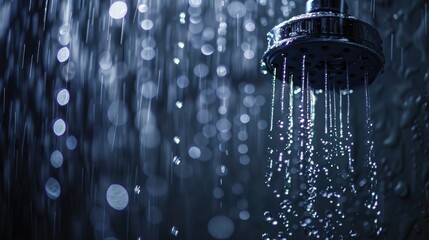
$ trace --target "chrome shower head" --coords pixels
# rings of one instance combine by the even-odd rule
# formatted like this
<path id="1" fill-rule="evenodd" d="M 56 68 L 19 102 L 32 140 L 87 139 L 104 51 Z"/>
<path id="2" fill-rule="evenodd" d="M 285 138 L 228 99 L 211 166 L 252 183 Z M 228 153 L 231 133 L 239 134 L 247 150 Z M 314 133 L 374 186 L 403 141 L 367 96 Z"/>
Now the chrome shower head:
<path id="1" fill-rule="evenodd" d="M 286 82 L 292 81 L 296 84 L 301 84 L 303 61 L 305 55 L 305 67 L 311 86 L 315 89 L 323 89 L 325 85 L 325 76 L 327 68 L 328 84 L 338 89 L 346 89 L 348 80 L 350 89 L 364 83 L 364 73 L 367 73 L 368 84 L 375 80 L 382 70 L 384 65 L 384 57 L 381 38 L 377 30 L 369 24 L 347 14 L 348 7 L 344 0 L 307 0 L 307 13 L 292 18 L 274 27 L 268 34 L 268 50 L 264 53 L 261 63 L 262 69 L 273 74 L 275 71 L 277 79 L 283 79 L 285 72 L 294 78 L 285 77 Z"/>

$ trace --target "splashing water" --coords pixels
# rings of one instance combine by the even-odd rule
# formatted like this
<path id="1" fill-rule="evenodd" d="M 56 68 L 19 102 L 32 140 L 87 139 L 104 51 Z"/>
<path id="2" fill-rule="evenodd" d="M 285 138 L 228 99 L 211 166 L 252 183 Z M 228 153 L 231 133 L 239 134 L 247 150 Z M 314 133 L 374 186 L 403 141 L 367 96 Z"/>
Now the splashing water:
<path id="1" fill-rule="evenodd" d="M 363 225 L 371 224 L 373 233 L 379 234 L 381 229 L 378 224 L 380 212 L 376 191 L 377 183 L 377 165 L 374 160 L 370 100 L 368 86 L 368 73 L 364 70 L 365 83 L 364 87 L 366 119 L 364 124 L 367 134 L 364 154 L 355 148 L 355 139 L 352 133 L 351 108 L 351 96 L 353 91 L 350 87 L 348 69 L 348 64 L 346 70 L 345 89 L 339 89 L 330 80 L 330 70 L 325 62 L 324 89 L 314 90 L 311 86 L 311 81 L 309 71 L 306 66 L 306 56 L 303 54 L 299 86 L 293 86 L 297 81 L 296 76 L 287 72 L 287 58 L 283 61 L 281 83 L 279 89 L 276 88 L 276 77 L 272 83 L 272 95 L 271 110 L 270 143 L 266 184 L 273 192 L 279 204 L 278 212 L 270 211 L 264 219 L 272 225 L 279 225 L 283 227 L 277 236 L 303 237 L 301 229 L 306 236 L 325 239 L 359 238 L 358 232 L 362 232 Z M 363 207 L 366 215 L 367 222 L 363 223 L 356 222 L 354 215 L 358 212 L 362 212 Z M 355 158 L 361 159 L 359 164 L 364 164 L 367 168 L 357 176 L 355 170 Z M 276 93 L 280 90 L 280 112 L 276 108 Z M 324 113 L 321 118 L 317 112 L 323 105 Z M 268 239 L 270 235 L 264 232 L 263 236 Z M 316 101 L 321 100 L 322 106 Z"/>

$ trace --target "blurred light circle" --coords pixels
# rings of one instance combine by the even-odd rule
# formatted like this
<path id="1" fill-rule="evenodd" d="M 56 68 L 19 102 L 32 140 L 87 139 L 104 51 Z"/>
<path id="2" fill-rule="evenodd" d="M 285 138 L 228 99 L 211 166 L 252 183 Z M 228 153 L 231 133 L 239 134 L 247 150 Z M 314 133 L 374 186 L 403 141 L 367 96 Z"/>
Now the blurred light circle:
<path id="1" fill-rule="evenodd" d="M 253 94 L 255 91 L 255 86 L 252 84 L 246 84 L 244 87 L 244 92 L 247 94 Z"/>
<path id="2" fill-rule="evenodd" d="M 73 150 L 76 149 L 77 145 L 77 141 L 76 137 L 72 136 L 69 136 L 68 138 L 67 136 L 66 145 L 69 150 Z"/>
<path id="3" fill-rule="evenodd" d="M 250 109 L 250 113 L 253 115 L 259 115 L 259 114 L 261 110 L 262 109 L 258 106 L 256 106 L 251 108 Z"/>
<path id="4" fill-rule="evenodd" d="M 62 25 L 59 29 L 59 31 L 60 35 L 64 35 L 70 32 L 70 27 L 71 29 L 70 25 L 65 24 L 67 25 Z"/>
<path id="5" fill-rule="evenodd" d="M 45 191 L 47 195 L 49 198 L 54 200 L 58 198 L 60 196 L 61 192 L 61 188 L 59 183 L 56 179 L 51 177 L 51 178 L 48 179 L 45 184 Z"/>
<path id="6" fill-rule="evenodd" d="M 201 47 L 201 51 L 204 55 L 208 56 L 212 54 L 213 54 L 214 50 L 213 46 L 209 44 L 206 44 Z"/>
<path id="7" fill-rule="evenodd" d="M 214 187 L 212 194 L 214 198 L 219 199 L 223 198 L 224 194 L 224 192 L 222 188 L 218 187 L 216 187 L 215 189 Z"/>
<path id="8" fill-rule="evenodd" d="M 190 22 L 195 25 L 202 23 L 202 18 L 200 15 L 201 14 L 201 10 L 196 10 L 198 11 L 193 10 L 191 11 L 190 12 L 191 16 L 190 18 Z M 199 30 L 199 32 L 203 31 L 203 29 L 204 25 L 202 24 L 201 25 L 201 30 Z"/>
<path id="9" fill-rule="evenodd" d="M 129 198 L 128 193 L 124 187 L 118 184 L 111 184 L 107 190 L 106 194 L 106 198 L 109 205 L 113 208 L 117 210 L 122 210 L 126 208 L 128 204 L 129 200 Z"/>
<path id="10" fill-rule="evenodd" d="M 139 3 L 138 7 L 138 11 L 142 13 L 147 12 L 148 10 L 148 5 L 145 3 Z"/>
<path id="11" fill-rule="evenodd" d="M 203 44 L 204 41 L 203 40 L 201 34 L 204 28 L 204 25 L 202 21 L 200 16 L 196 17 L 191 17 L 191 23 L 188 28 L 188 32 L 193 34 L 194 35 L 191 40 L 191 42 L 192 46 L 196 49 L 200 48 Z"/>
<path id="12" fill-rule="evenodd" d="M 227 68 L 223 65 L 219 65 L 216 70 L 217 75 L 220 77 L 224 77 L 226 76 L 228 72 Z"/>
<path id="13" fill-rule="evenodd" d="M 212 137 L 216 136 L 216 131 L 217 133 L 216 127 L 212 124 L 207 124 L 203 126 L 202 132 L 204 136 L 208 138 L 212 138 Z"/>
<path id="14" fill-rule="evenodd" d="M 58 119 L 54 122 L 53 126 L 53 130 L 55 134 L 55 135 L 60 136 L 64 134 L 66 130 L 66 124 L 63 119 Z"/>
<path id="15" fill-rule="evenodd" d="M 244 210 L 243 210 L 239 212 L 239 218 L 244 221 L 248 220 L 250 217 L 250 213 L 248 211 Z"/>
<path id="16" fill-rule="evenodd" d="M 219 106 L 218 111 L 218 113 L 222 115 L 226 114 L 228 110 L 226 106 L 222 105 L 223 106 Z"/>
<path id="17" fill-rule="evenodd" d="M 112 65 L 112 57 L 110 53 L 106 51 L 101 54 L 99 62 L 99 65 L 101 69 L 105 70 L 109 69 Z"/>
<path id="18" fill-rule="evenodd" d="M 189 81 L 188 77 L 187 77 L 183 75 L 177 78 L 177 84 L 179 88 L 185 88 L 189 85 Z"/>
<path id="19" fill-rule="evenodd" d="M 244 57 L 249 60 L 253 59 L 255 55 L 255 54 L 253 50 L 248 49 L 248 51 L 247 49 L 244 53 Z"/>
<path id="20" fill-rule="evenodd" d="M 258 123 L 258 129 L 262 130 L 266 129 L 268 124 L 267 123 L 265 120 L 259 120 Z"/>
<path id="21" fill-rule="evenodd" d="M 64 46 L 68 45 L 70 43 L 71 37 L 69 32 L 68 32 L 64 34 L 60 34 L 59 38 L 58 39 L 59 43 Z"/>
<path id="22" fill-rule="evenodd" d="M 145 47 L 141 52 L 141 56 L 143 59 L 148 61 L 153 59 L 155 56 L 155 50 L 151 47 Z"/>
<path id="23" fill-rule="evenodd" d="M 66 63 L 62 68 L 62 76 L 66 82 L 72 80 L 74 77 L 76 73 L 76 67 L 74 63 L 70 61 L 71 62 Z"/>
<path id="24" fill-rule="evenodd" d="M 223 118 L 219 119 L 216 123 L 216 128 L 219 130 L 217 131 L 223 132 L 227 132 L 231 129 L 232 125 L 230 121 L 226 118 Z"/>
<path id="25" fill-rule="evenodd" d="M 242 2 L 238 1 L 232 1 L 228 6 L 227 10 L 228 10 L 229 15 L 234 18 L 239 18 L 243 17 L 246 13 L 246 8 L 244 4 Z"/>
<path id="26" fill-rule="evenodd" d="M 154 48 L 156 47 L 156 42 L 154 38 L 150 36 L 148 37 L 143 39 L 142 42 L 142 47 L 145 48 L 145 47 Z"/>
<path id="27" fill-rule="evenodd" d="M 197 112 L 197 116 L 196 116 L 199 123 L 204 124 L 205 124 L 209 123 L 212 119 L 212 113 L 206 109 L 201 109 Z"/>
<path id="28" fill-rule="evenodd" d="M 246 131 L 242 130 L 238 133 L 238 139 L 241 141 L 246 141 L 248 138 L 248 133 Z"/>
<path id="29" fill-rule="evenodd" d="M 260 95 L 256 97 L 255 100 L 256 105 L 261 106 L 263 106 L 265 103 L 265 97 L 261 95 Z"/>
<path id="30" fill-rule="evenodd" d="M 126 15 L 127 11 L 127 6 L 125 2 L 123 1 L 115 1 L 117 2 L 113 2 L 109 9 L 109 14 L 111 18 L 116 19 L 120 19 L 124 17 Z"/>
<path id="31" fill-rule="evenodd" d="M 213 103 L 216 99 L 216 95 L 214 93 L 214 89 L 212 88 L 207 88 L 201 91 L 200 90 L 199 101 L 203 104 L 209 104 Z"/>
<path id="32" fill-rule="evenodd" d="M 127 121 L 128 117 L 127 107 L 124 102 L 123 102 L 119 100 L 114 100 L 109 106 L 107 113 L 109 121 L 113 124 L 113 125 L 118 126 L 124 125 Z"/>
<path id="33" fill-rule="evenodd" d="M 248 155 L 241 155 L 239 158 L 239 160 L 240 164 L 244 165 L 244 166 L 249 164 L 250 163 L 250 159 Z"/>
<path id="34" fill-rule="evenodd" d="M 254 96 L 250 95 L 246 96 L 245 96 L 243 100 L 243 105 L 249 108 L 254 106 L 255 104 L 255 100 Z"/>
<path id="35" fill-rule="evenodd" d="M 143 83 L 141 89 L 141 93 L 145 98 L 150 99 L 151 99 L 157 96 L 158 88 L 154 81 L 147 81 Z"/>
<path id="36" fill-rule="evenodd" d="M 224 14 L 220 12 L 218 12 L 215 17 L 216 21 L 219 22 L 225 22 L 227 20 L 227 16 Z"/>
<path id="37" fill-rule="evenodd" d="M 229 87 L 227 86 L 219 86 L 221 87 L 217 88 L 216 92 L 217 96 L 221 99 L 226 99 L 230 97 L 231 95 L 231 91 Z"/>
<path id="38" fill-rule="evenodd" d="M 216 239 L 227 239 L 231 237 L 234 232 L 234 224 L 232 220 L 228 217 L 224 216 L 215 216 L 209 221 L 208 226 L 208 230 L 211 236 Z"/>
<path id="39" fill-rule="evenodd" d="M 240 117 L 240 121 L 244 124 L 248 123 L 250 120 L 250 116 L 247 114 L 242 114 Z"/>
<path id="40" fill-rule="evenodd" d="M 245 51 L 251 48 L 250 43 L 246 42 L 242 42 L 241 45 L 242 52 L 243 51 Z"/>
<path id="41" fill-rule="evenodd" d="M 254 31 L 256 27 L 254 21 L 250 19 L 249 20 L 245 20 L 244 25 L 245 29 L 247 30 L 245 31 L 252 32 Z"/>
<path id="42" fill-rule="evenodd" d="M 160 134 L 156 126 L 154 125 L 147 125 L 143 127 L 141 132 L 140 135 L 140 140 L 142 145 L 147 148 L 154 148 L 158 146 L 160 142 L 161 139 Z"/>
<path id="43" fill-rule="evenodd" d="M 189 15 L 196 17 L 194 16 L 200 16 L 202 12 L 202 9 L 197 7 L 196 8 L 194 7 L 190 7 L 192 8 L 188 8 L 188 11 Z M 181 12 L 179 16 L 181 19 L 185 19 L 186 18 L 186 14 L 185 12 Z"/>
<path id="44" fill-rule="evenodd" d="M 154 25 L 152 21 L 153 20 L 147 19 L 146 19 L 141 22 L 141 26 L 143 30 L 148 30 L 152 29 Z"/>
<path id="45" fill-rule="evenodd" d="M 240 154 L 246 154 L 248 151 L 248 146 L 245 144 L 241 144 L 238 146 L 238 150 Z"/>
<path id="46" fill-rule="evenodd" d="M 202 0 L 189 0 L 189 5 L 192 7 L 196 8 L 201 6 Z"/>
<path id="47" fill-rule="evenodd" d="M 63 162 L 63 156 L 61 152 L 57 150 L 56 150 L 51 154 L 50 159 L 51 164 L 54 168 L 58 168 L 62 166 Z"/>
<path id="48" fill-rule="evenodd" d="M 137 79 L 136 84 L 136 88 L 135 88 L 137 92 L 140 92 L 141 88 L 141 83 L 152 79 L 153 72 L 152 74 L 152 69 L 145 66 L 143 66 L 138 69 L 138 70 L 136 78 Z"/>
<path id="49" fill-rule="evenodd" d="M 58 51 L 57 56 L 58 61 L 62 63 L 63 62 L 67 61 L 68 60 L 70 55 L 70 51 L 69 51 L 68 47 L 63 47 Z"/>
<path id="50" fill-rule="evenodd" d="M 228 132 L 220 132 L 218 135 L 219 142 L 220 141 L 225 142 L 230 140 L 232 137 L 232 136 L 231 132 L 227 131 Z"/>
<path id="51" fill-rule="evenodd" d="M 209 72 L 209 70 L 208 65 L 200 63 L 202 64 L 197 64 L 194 68 L 193 73 L 194 71 L 195 76 L 200 77 L 198 78 L 203 78 L 207 76 Z"/>
<path id="52" fill-rule="evenodd" d="M 65 105 L 69 102 L 70 98 L 69 91 L 67 89 L 63 89 L 59 91 L 57 95 L 57 101 L 60 106 L 64 106 Z"/>
<path id="53" fill-rule="evenodd" d="M 200 148 L 196 147 L 197 146 L 193 146 L 189 148 L 188 153 L 191 158 L 196 159 L 200 157 L 201 156 L 201 152 Z"/>
<path id="54" fill-rule="evenodd" d="M 216 35 L 215 30 L 213 29 L 214 28 L 208 27 L 204 29 L 202 35 L 203 35 L 203 39 L 208 42 L 209 41 L 213 40 Z"/>
<path id="55" fill-rule="evenodd" d="M 249 203 L 247 199 L 245 198 L 243 198 L 237 201 L 237 208 L 240 209 L 247 209 L 249 207 Z M 240 185 L 242 184 L 238 183 L 236 183 Z"/>
<path id="56" fill-rule="evenodd" d="M 258 1 L 253 1 L 249 0 L 245 2 L 245 6 L 248 12 L 249 11 L 256 11 L 258 8 L 257 3 Z M 282 2 L 283 2 L 288 0 L 282 0 Z M 259 1 L 263 1 L 264 0 L 259 0 Z"/>

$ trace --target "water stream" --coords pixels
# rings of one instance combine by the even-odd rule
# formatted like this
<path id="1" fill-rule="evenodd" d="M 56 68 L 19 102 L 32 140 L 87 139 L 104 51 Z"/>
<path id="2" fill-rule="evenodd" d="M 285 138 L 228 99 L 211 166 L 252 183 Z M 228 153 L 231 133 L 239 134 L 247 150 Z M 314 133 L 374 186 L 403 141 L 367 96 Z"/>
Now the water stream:
<path id="1" fill-rule="evenodd" d="M 324 89 L 312 89 L 309 69 L 306 69 L 306 56 L 302 56 L 302 70 L 298 75 L 300 84 L 295 87 L 297 80 L 292 71 L 287 73 L 287 58 L 282 66 L 273 72 L 282 71 L 282 80 L 273 79 L 272 88 L 270 140 L 269 155 L 266 184 L 272 190 L 279 205 L 278 211 L 266 212 L 263 219 L 280 229 L 277 236 L 271 236 L 267 233 L 263 234 L 264 239 L 272 238 L 277 239 L 299 236 L 302 231 L 309 237 L 325 239 L 342 239 L 358 237 L 363 227 L 380 232 L 379 219 L 380 211 L 376 192 L 377 184 L 377 165 L 374 159 L 370 97 L 368 83 L 368 73 L 364 70 L 361 75 L 364 81 L 362 88 L 350 89 L 348 66 L 346 71 L 345 88 L 340 90 L 330 81 L 328 64 L 325 64 Z M 361 124 L 360 118 L 352 117 L 352 106 L 362 102 L 365 118 Z M 365 135 L 364 149 L 362 153 L 356 146 L 362 146 L 353 135 L 356 130 Z M 367 222 L 356 222 L 354 216 L 364 205 Z M 358 173 L 355 170 L 356 164 L 363 165 L 365 170 Z M 363 97 L 365 101 L 352 101 L 353 94 L 355 98 Z"/>

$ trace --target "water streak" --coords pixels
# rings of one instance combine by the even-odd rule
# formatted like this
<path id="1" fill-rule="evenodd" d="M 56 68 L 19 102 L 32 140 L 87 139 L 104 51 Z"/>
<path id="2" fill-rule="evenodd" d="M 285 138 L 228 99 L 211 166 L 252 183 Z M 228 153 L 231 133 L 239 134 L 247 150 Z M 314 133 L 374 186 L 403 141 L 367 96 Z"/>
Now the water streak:
<path id="1" fill-rule="evenodd" d="M 274 111 L 275 98 L 276 82 L 276 73 L 277 69 L 275 67 L 274 69 L 272 83 L 272 93 L 271 110 L 270 127 L 270 132 L 274 131 L 273 130 Z"/>
<path id="2" fill-rule="evenodd" d="M 282 87 L 281 92 L 281 113 L 285 112 L 284 111 L 285 89 L 286 81 L 286 77 L 287 79 L 286 73 L 287 59 L 285 58 L 284 57 L 283 70 L 282 82 L 281 89 Z"/>
<path id="3" fill-rule="evenodd" d="M 324 130 L 326 135 L 328 131 L 328 98 L 328 75 L 327 62 L 325 62 L 325 71 L 324 75 L 325 87 L 324 91 L 325 97 L 325 106 L 324 104 L 325 110 L 325 126 Z"/>

